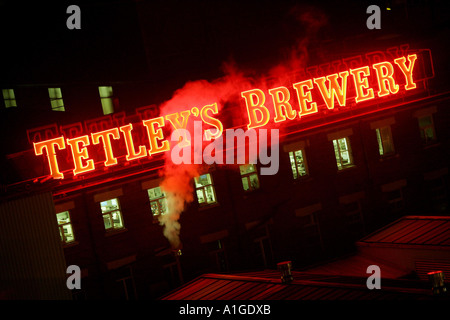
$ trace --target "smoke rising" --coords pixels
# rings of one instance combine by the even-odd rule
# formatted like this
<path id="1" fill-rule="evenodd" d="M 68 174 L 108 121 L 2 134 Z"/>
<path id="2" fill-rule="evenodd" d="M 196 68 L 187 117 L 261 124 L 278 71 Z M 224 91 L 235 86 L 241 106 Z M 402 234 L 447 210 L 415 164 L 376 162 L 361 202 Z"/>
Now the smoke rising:
<path id="1" fill-rule="evenodd" d="M 171 99 L 160 105 L 160 115 L 163 116 L 189 109 L 196 108 L 200 109 L 206 105 L 217 103 L 219 114 L 226 104 L 240 104 L 240 94 L 243 88 L 260 87 L 264 90 L 267 86 L 265 78 L 273 78 L 284 79 L 288 73 L 306 66 L 308 58 L 308 52 L 307 48 L 312 38 L 314 38 L 320 28 L 327 24 L 327 20 L 324 14 L 317 9 L 294 6 L 288 14 L 302 24 L 306 32 L 305 36 L 299 38 L 287 52 L 286 59 L 268 71 L 268 75 L 261 75 L 256 80 L 248 74 L 257 74 L 252 71 L 244 73 L 231 61 L 223 63 L 222 68 L 224 76 L 213 81 L 201 80 L 187 82 L 183 87 L 175 91 Z M 182 213 L 188 204 L 194 201 L 194 188 L 193 179 L 206 172 L 200 164 L 180 164 L 176 165 L 171 161 L 170 152 L 166 152 L 165 164 L 161 174 L 163 178 L 161 186 L 165 193 L 168 204 L 168 213 L 160 216 L 159 221 L 164 228 L 163 234 L 169 241 L 173 249 L 177 250 L 181 248 L 180 234 L 181 226 L 179 221 Z M 201 120 L 191 112 L 186 130 L 192 132 L 194 120 Z M 240 113 L 236 117 L 242 118 L 244 114 Z M 230 109 L 224 112 L 235 112 Z"/>

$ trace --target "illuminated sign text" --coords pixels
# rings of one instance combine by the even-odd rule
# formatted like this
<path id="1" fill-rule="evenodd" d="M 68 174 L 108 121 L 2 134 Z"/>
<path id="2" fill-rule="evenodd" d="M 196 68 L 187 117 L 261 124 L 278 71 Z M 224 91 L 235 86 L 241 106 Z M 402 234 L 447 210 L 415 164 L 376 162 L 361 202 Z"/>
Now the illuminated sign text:
<path id="1" fill-rule="evenodd" d="M 245 108 L 248 119 L 247 130 L 260 128 L 268 125 L 278 126 L 287 121 L 298 121 L 307 116 L 320 114 L 320 105 L 326 110 L 333 110 L 363 103 L 373 99 L 396 95 L 396 94 L 417 88 L 414 73 L 418 58 L 417 54 L 406 54 L 390 61 L 383 61 L 361 66 L 348 68 L 325 76 L 319 76 L 293 83 L 289 86 L 276 86 L 266 89 L 255 88 L 240 92 L 239 98 Z M 202 133 L 202 141 L 212 141 L 220 138 L 225 129 L 219 117 L 219 108 L 216 102 L 199 108 L 195 107 L 163 116 L 148 117 L 144 114 L 140 114 L 141 119 L 140 123 L 125 123 L 101 130 L 93 130 L 88 134 L 75 134 L 82 131 L 76 127 L 70 127 L 72 133 L 68 139 L 65 134 L 39 141 L 33 141 L 35 156 L 46 156 L 51 177 L 62 180 L 64 176 L 60 169 L 59 157 L 64 153 L 69 152 L 73 161 L 72 172 L 75 176 L 96 170 L 97 166 L 108 167 L 116 166 L 121 161 L 130 162 L 151 157 L 171 150 L 173 144 L 167 134 L 167 129 L 174 132 L 180 130 L 178 135 L 179 143 L 178 148 L 184 148 L 191 145 L 188 128 L 196 118 L 208 127 Z M 99 149 L 103 159 L 102 163 L 95 162 L 91 153 L 94 147 Z M 145 132 L 145 140 L 141 139 L 136 143 L 135 129 Z M 119 154 L 114 146 L 119 142 L 125 147 L 126 155 Z"/>

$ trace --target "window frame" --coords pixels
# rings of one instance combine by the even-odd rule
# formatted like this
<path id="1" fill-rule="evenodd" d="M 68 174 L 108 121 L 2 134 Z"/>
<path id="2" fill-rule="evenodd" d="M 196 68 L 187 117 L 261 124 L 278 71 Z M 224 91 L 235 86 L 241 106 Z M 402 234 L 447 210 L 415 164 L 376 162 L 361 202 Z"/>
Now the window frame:
<path id="1" fill-rule="evenodd" d="M 121 209 L 120 202 L 118 197 L 114 198 L 111 198 L 106 200 L 100 201 L 100 207 L 102 215 L 103 223 L 104 223 L 105 231 L 108 233 L 119 231 L 125 229 L 125 226 L 123 216 Z M 117 208 L 115 209 L 111 209 L 104 212 L 103 209 L 102 203 L 106 202 L 116 200 L 117 202 Z M 120 217 L 121 227 L 116 228 L 114 222 L 114 220 L 112 214 L 117 213 L 117 211 Z M 111 222 L 111 226 L 110 228 L 106 228 L 105 220 L 105 216 L 109 216 L 109 218 Z"/>
<path id="2" fill-rule="evenodd" d="M 2 93 L 4 102 L 5 108 L 17 107 L 17 103 L 15 95 L 14 89 L 2 89 Z M 11 98 L 11 94 L 12 92 L 12 96 Z"/>
<path id="3" fill-rule="evenodd" d="M 355 166 L 349 137 L 348 136 L 344 136 L 344 137 L 332 139 L 333 148 L 336 161 L 336 165 L 338 169 L 338 171 L 344 170 Z M 349 163 L 344 165 L 342 163 L 342 151 L 338 140 L 342 140 L 343 138 L 348 149 L 343 152 L 347 152 L 348 154 Z M 339 159 L 337 158 L 337 154 L 339 155 Z M 337 149 L 336 151 L 336 147 L 337 145 Z"/>
<path id="4" fill-rule="evenodd" d="M 244 164 L 239 166 L 240 173 L 241 177 L 241 181 L 245 192 L 251 192 L 260 189 L 261 185 L 260 186 L 259 176 L 258 176 L 256 164 Z M 253 166 L 254 170 L 254 171 L 244 173 L 244 175 L 242 172 L 240 168 L 244 166 Z M 257 187 L 253 187 L 251 183 L 251 176 L 256 176 L 258 184 Z M 246 190 L 243 182 L 245 178 L 247 180 L 247 184 L 249 188 Z"/>
<path id="5" fill-rule="evenodd" d="M 375 128 L 376 135 L 379 155 L 384 158 L 385 157 L 391 156 L 396 154 L 395 146 L 393 140 L 391 126 L 387 125 L 381 127 Z M 383 138 L 382 129 L 387 129 L 387 137 Z M 386 149 L 387 143 L 391 143 L 390 144 L 391 151 L 387 152 L 385 151 Z"/>
<path id="6" fill-rule="evenodd" d="M 437 139 L 435 127 L 434 118 L 432 113 L 428 114 L 425 114 L 418 117 L 417 118 L 419 129 L 421 141 L 423 145 L 431 145 L 437 142 Z M 423 126 L 421 125 L 420 120 L 426 118 L 430 118 L 431 122 L 429 125 Z M 430 127 L 433 135 L 432 139 L 428 139 L 427 136 L 426 132 Z"/>
<path id="7" fill-rule="evenodd" d="M 147 194 L 150 202 L 150 207 L 152 215 L 155 218 L 157 218 L 161 216 L 169 213 L 168 209 L 167 196 L 165 193 L 165 192 L 160 186 L 156 186 L 151 188 L 145 189 L 147 190 Z M 155 189 L 156 189 L 159 188 L 161 192 L 161 196 L 153 199 L 150 198 L 150 190 Z M 162 213 L 162 207 L 160 203 L 160 200 L 164 200 L 166 203 L 166 212 L 164 213 Z M 157 208 L 159 213 L 156 214 L 153 212 L 152 203 L 156 203 Z"/>
<path id="8" fill-rule="evenodd" d="M 305 178 L 309 176 L 309 169 L 307 163 L 305 152 L 304 148 L 303 148 L 296 150 L 288 151 L 288 155 L 294 180 L 297 180 Z M 305 174 L 301 175 L 299 171 L 299 164 L 297 161 L 296 153 L 301 151 L 302 159 L 302 163 L 304 167 L 305 173 Z M 294 173 L 294 169 L 295 167 L 295 171 Z M 292 158 L 291 156 L 292 153 Z M 294 176 L 297 175 L 296 177 Z"/>
<path id="9" fill-rule="evenodd" d="M 112 86 L 98 86 L 99 94 L 102 107 L 103 114 L 106 115 L 114 113 L 114 105 L 113 101 L 114 95 Z M 110 91 L 108 91 L 109 95 L 103 95 L 104 91 L 101 91 L 105 88 L 110 88 Z"/>
<path id="10" fill-rule="evenodd" d="M 61 242 L 65 245 L 73 244 L 76 240 L 74 229 L 72 224 L 72 220 L 70 216 L 70 210 L 64 210 L 66 211 L 61 211 L 56 213 L 56 217 L 61 238 Z M 64 228 L 64 227 L 68 225 L 69 225 L 73 239 L 69 241 L 67 241 L 67 239 L 65 235 Z M 67 213 L 68 218 L 68 222 L 61 223 L 59 222 L 58 215 L 63 214 L 63 213 Z"/>
<path id="11" fill-rule="evenodd" d="M 48 91 L 51 105 L 52 111 L 65 111 L 64 103 L 62 95 L 62 91 L 60 87 L 50 87 L 52 88 L 48 88 Z"/>
<path id="12" fill-rule="evenodd" d="M 218 204 L 217 196 L 215 190 L 213 179 L 211 173 L 206 173 L 198 177 L 194 177 L 194 181 L 195 191 L 197 199 L 199 206 L 203 207 Z M 214 198 L 214 202 L 208 202 L 206 188 L 208 188 L 209 186 L 212 190 L 212 193 Z M 202 176 L 209 176 L 209 183 L 204 185 L 196 181 Z M 200 203 L 200 200 L 198 196 L 198 192 L 200 191 L 200 189 L 203 194 L 203 196 L 204 202 Z"/>

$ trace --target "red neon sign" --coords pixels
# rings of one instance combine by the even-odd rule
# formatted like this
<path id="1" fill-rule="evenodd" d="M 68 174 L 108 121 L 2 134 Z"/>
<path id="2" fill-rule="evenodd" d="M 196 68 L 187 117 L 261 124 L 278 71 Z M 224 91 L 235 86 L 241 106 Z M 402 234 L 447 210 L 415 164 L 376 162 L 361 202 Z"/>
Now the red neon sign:
<path id="1" fill-rule="evenodd" d="M 298 110 L 293 110 L 289 89 L 285 87 L 280 87 L 267 90 L 272 97 L 275 115 L 274 122 L 280 122 L 295 119 L 297 113 L 299 118 L 318 112 L 318 102 L 313 100 L 312 96 L 312 92 L 315 88 L 319 91 L 324 102 L 328 109 L 335 109 L 336 102 L 342 107 L 346 107 L 349 75 L 351 75 L 356 93 L 355 102 L 358 103 L 376 98 L 375 93 L 369 81 L 371 74 L 371 70 L 375 70 L 378 87 L 377 96 L 380 97 L 398 93 L 400 89 L 394 78 L 394 67 L 392 63 L 385 61 L 384 62 L 376 63 L 371 66 L 365 66 L 321 77 L 310 79 L 295 83 L 292 85 L 296 92 Z M 266 97 L 263 91 L 259 89 L 253 89 L 242 92 L 241 95 L 245 100 L 249 122 L 246 128 L 250 129 L 264 126 L 268 124 L 270 120 L 270 113 L 265 104 Z M 416 88 L 413 78 L 413 73 L 415 62 L 417 58 L 417 54 L 412 54 L 405 57 L 398 58 L 393 61 L 405 78 L 404 90 L 410 90 Z"/>
<path id="2" fill-rule="evenodd" d="M 287 121 L 298 121 L 307 116 L 319 113 L 319 105 L 324 105 L 329 111 L 343 107 L 353 98 L 356 105 L 379 97 L 386 97 L 417 88 L 414 79 L 414 72 L 417 58 L 417 54 L 410 54 L 394 59 L 392 63 L 388 61 L 383 61 L 322 76 L 293 83 L 291 88 L 280 86 L 267 89 L 268 96 L 262 89 L 256 88 L 240 92 L 240 96 L 246 108 L 248 119 L 247 129 L 252 129 L 267 126 L 271 120 L 278 126 Z M 141 117 L 141 127 L 136 129 L 145 131 L 146 137 L 146 145 L 141 142 L 136 145 L 133 135 L 134 127 L 132 123 L 123 124 L 123 118 L 118 118 L 117 124 L 122 124 L 109 129 L 67 138 L 63 135 L 50 139 L 33 143 L 35 155 L 43 155 L 45 150 L 51 176 L 55 179 L 64 179 L 64 174 L 60 172 L 58 157 L 62 150 L 69 149 L 73 160 L 73 176 L 96 170 L 96 164 L 89 153 L 89 147 L 95 145 L 103 146 L 103 166 L 108 167 L 117 165 L 119 162 L 113 146 L 113 141 L 121 141 L 125 146 L 126 152 L 125 161 L 129 162 L 169 151 L 171 147 L 163 129 L 168 127 L 174 130 L 187 128 L 190 116 L 198 117 L 211 128 L 204 131 L 204 137 L 207 142 L 220 137 L 224 129 L 222 123 L 217 117 L 219 110 L 216 102 L 198 109 L 197 107 L 163 116 L 156 116 L 149 118 Z M 350 88 L 354 90 L 355 96 L 350 98 L 348 94 Z M 269 103 L 273 108 L 273 113 L 268 110 Z M 182 139 L 182 143 L 190 144 L 188 140 Z M 398 78 L 405 81 L 397 82 Z M 314 97 L 321 97 L 321 101 Z"/>

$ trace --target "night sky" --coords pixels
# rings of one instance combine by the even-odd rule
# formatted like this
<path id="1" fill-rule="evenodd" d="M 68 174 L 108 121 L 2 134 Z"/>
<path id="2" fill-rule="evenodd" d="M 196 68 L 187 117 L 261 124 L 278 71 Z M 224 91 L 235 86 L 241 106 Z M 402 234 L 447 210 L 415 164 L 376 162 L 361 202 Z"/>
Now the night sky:
<path id="1" fill-rule="evenodd" d="M 0 1 L 0 24 L 3 46 L 3 65 L 0 80 L 3 85 L 46 83 L 71 83 L 107 80 L 111 81 L 142 80 L 161 83 L 167 81 L 177 86 L 189 80 L 219 77 L 224 62 L 233 61 L 239 68 L 263 71 L 286 57 L 306 37 L 311 63 L 322 55 L 324 59 L 338 49 L 351 56 L 354 50 L 370 50 L 389 43 L 390 38 L 396 44 L 403 42 L 403 37 L 428 38 L 435 34 L 430 29 L 448 32 L 448 13 L 440 8 L 445 4 L 441 1 L 419 1 L 406 5 L 402 2 L 378 1 L 381 11 L 381 30 L 368 30 L 366 26 L 368 5 L 378 3 L 366 1 L 267 1 L 126 1 L 38 2 Z M 81 10 L 81 30 L 69 30 L 65 24 L 70 14 L 65 12 L 69 4 L 78 4 Z M 347 39 L 337 48 L 331 46 L 326 50 L 322 47 L 342 39 Z M 388 5 L 393 10 L 385 10 Z"/>

